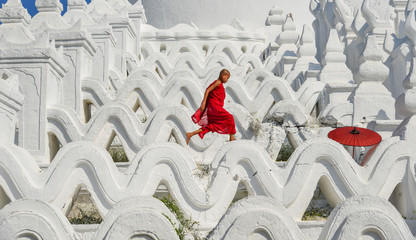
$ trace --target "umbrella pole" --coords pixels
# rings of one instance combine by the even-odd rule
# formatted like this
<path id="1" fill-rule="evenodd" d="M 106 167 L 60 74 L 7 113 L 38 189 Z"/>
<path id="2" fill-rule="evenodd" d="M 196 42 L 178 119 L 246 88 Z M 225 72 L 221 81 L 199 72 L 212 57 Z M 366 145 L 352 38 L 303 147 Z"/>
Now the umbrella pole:
<path id="1" fill-rule="evenodd" d="M 355 146 L 353 146 L 353 160 L 355 161 L 354 155 L 355 151 Z"/>

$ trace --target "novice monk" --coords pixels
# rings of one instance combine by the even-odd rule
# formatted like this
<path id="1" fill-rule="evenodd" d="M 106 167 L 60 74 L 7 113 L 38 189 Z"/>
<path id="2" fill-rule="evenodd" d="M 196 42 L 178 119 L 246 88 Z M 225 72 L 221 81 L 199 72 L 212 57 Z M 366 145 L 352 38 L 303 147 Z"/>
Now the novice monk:
<path id="1" fill-rule="evenodd" d="M 224 68 L 220 73 L 219 78 L 209 85 L 205 92 L 203 100 L 200 107 L 192 117 L 192 120 L 196 123 L 202 127 L 194 132 L 186 132 L 186 143 L 188 144 L 191 137 L 198 134 L 202 139 L 207 132 L 216 132 L 222 134 L 229 134 L 230 138 L 230 141 L 236 140 L 234 134 L 236 133 L 234 119 L 232 115 L 226 111 L 223 107 L 224 106 L 225 92 L 223 84 L 227 82 L 230 76 L 230 72 Z"/>

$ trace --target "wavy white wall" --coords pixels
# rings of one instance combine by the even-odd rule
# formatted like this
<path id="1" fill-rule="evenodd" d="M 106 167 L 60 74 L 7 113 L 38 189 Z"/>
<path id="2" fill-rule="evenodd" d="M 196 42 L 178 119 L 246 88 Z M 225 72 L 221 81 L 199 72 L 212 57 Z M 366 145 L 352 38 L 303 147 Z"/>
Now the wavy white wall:
<path id="1" fill-rule="evenodd" d="M 67 15 L 59 16 L 59 0 L 36 0 L 42 10 L 32 23 L 18 0 L 10 0 L 0 11 L 0 79 L 14 87 L 0 87 L 0 125 L 7 126 L 8 134 L 0 140 L 0 240 L 17 238 L 44 239 L 178 239 L 174 229 L 177 219 L 163 204 L 152 197 L 162 184 L 184 215 L 199 222 L 198 234 L 215 239 L 334 239 L 414 239 L 416 213 L 415 132 L 416 67 L 408 73 L 400 63 L 414 66 L 416 24 L 411 0 L 408 7 L 405 29 L 393 25 L 395 15 L 384 14 L 403 10 L 395 0 L 392 7 L 384 0 L 364 1 L 367 7 L 362 15 L 355 11 L 362 5 L 362 0 L 311 1 L 318 28 L 304 28 L 302 35 L 298 24 L 311 23 L 308 1 L 283 1 L 273 11 L 272 26 L 265 26 L 265 20 L 275 1 L 147 1 L 143 1 L 150 23 L 162 28 L 193 21 L 200 29 L 183 24 L 165 30 L 142 24 L 142 7 L 140 3 L 133 6 L 126 0 L 94 0 L 89 6 L 82 0 L 70 0 Z M 238 141 L 228 143 L 225 136 L 210 133 L 202 140 L 196 137 L 186 146 L 184 133 L 198 128 L 189 118 L 199 106 L 206 86 L 214 80 L 222 68 L 230 69 L 231 79 L 225 86 L 227 94 L 225 108 L 233 114 L 238 132 Z M 362 121 L 356 123 L 382 131 L 384 140 L 367 154 L 361 164 L 357 164 L 345 147 L 325 137 L 335 125 L 350 125 L 358 107 Z M 79 232 L 79 227 L 70 226 L 65 214 L 81 186 L 91 193 L 91 198 L 104 220 L 102 224 L 89 230 L 89 237 Z M 326 222 L 308 228 L 300 219 L 311 202 L 317 184 L 334 210 Z M 404 79 L 394 79 L 405 93 L 397 99 L 396 108 L 407 120 L 394 120 L 394 106 L 389 91 L 381 85 L 390 70 L 394 76 L 408 76 Z M 116 135 L 129 160 L 121 172 L 107 150 Z M 287 163 L 276 164 L 275 159 L 284 141 L 297 148 Z M 379 18 L 391 28 L 404 34 L 402 40 L 378 27 Z M 243 187 L 250 197 L 233 204 L 237 191 Z M 227 24 L 237 16 L 248 31 L 242 31 Z M 374 110 L 389 112 L 382 118 L 374 118 Z M 23 128 L 32 123 L 42 123 L 42 128 Z M 315 53 L 322 54 L 323 63 L 316 60 Z M 293 19 L 285 17 L 288 12 L 293 13 Z M 89 54 L 70 55 L 76 51 Z M 367 223 L 377 219 L 370 228 Z M 31 147 L 40 143 L 36 151 Z"/>

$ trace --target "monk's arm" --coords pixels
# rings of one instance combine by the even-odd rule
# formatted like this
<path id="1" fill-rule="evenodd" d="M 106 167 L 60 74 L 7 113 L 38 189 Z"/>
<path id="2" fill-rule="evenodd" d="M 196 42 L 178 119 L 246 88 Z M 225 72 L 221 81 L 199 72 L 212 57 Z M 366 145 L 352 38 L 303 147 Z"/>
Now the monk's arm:
<path id="1" fill-rule="evenodd" d="M 204 111 L 206 106 L 206 103 L 209 93 L 213 90 L 218 86 L 222 83 L 221 82 L 220 80 L 216 80 L 214 84 L 213 84 L 209 87 L 206 89 L 204 96 L 204 98 L 201 104 L 200 109 L 202 111 Z"/>

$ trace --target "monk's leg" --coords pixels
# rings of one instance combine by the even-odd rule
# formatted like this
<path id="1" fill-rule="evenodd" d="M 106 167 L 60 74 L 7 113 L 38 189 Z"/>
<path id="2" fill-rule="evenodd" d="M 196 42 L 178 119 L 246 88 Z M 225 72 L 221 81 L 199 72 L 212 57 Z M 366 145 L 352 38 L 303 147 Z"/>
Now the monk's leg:
<path id="1" fill-rule="evenodd" d="M 237 139 L 235 137 L 234 134 L 229 134 L 230 136 L 230 141 L 233 141 Z"/>
<path id="2" fill-rule="evenodd" d="M 187 132 L 186 135 L 186 144 L 188 145 L 191 138 L 193 136 L 203 131 L 201 130 L 203 129 L 198 129 L 198 130 L 191 132 Z"/>

